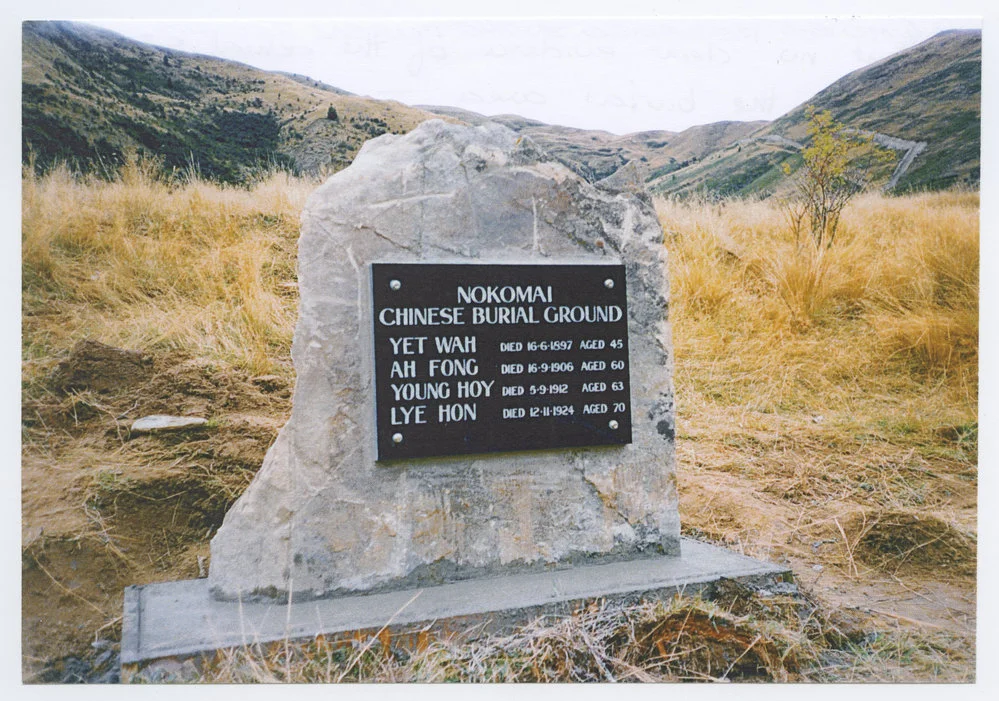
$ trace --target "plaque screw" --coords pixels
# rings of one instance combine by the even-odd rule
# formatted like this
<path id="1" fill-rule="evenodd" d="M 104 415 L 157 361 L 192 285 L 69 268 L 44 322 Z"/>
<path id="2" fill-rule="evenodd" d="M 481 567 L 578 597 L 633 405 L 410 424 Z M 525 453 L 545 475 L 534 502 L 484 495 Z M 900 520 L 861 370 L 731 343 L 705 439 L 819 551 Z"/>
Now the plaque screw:
<path id="1" fill-rule="evenodd" d="M 392 437 L 392 442 L 395 444 L 399 444 L 403 442 L 403 435 L 400 433 L 395 433 Z"/>
<path id="2" fill-rule="evenodd" d="M 609 278 L 604 281 L 604 283 L 605 287 L 609 289 L 613 288 L 614 286 L 614 280 Z"/>
<path id="3" fill-rule="evenodd" d="M 609 425 L 609 427 L 613 430 L 619 429 L 619 425 L 618 421 L 614 420 L 610 420 Z"/>
<path id="4" fill-rule="evenodd" d="M 394 279 L 389 282 L 389 286 L 391 290 L 396 291 L 400 290 L 402 285 L 399 280 Z"/>

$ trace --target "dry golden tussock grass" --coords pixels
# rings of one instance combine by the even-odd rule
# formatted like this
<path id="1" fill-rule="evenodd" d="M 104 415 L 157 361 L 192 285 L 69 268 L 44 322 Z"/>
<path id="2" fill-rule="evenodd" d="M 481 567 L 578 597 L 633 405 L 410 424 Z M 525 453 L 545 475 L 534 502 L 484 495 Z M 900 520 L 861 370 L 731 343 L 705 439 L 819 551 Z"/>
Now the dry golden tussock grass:
<path id="1" fill-rule="evenodd" d="M 974 537 L 977 463 L 978 263 L 978 193 L 950 192 L 891 198 L 867 194 L 846 209 L 835 245 L 822 251 L 795 241 L 776 207 L 764 202 L 711 204 L 656 202 L 671 258 L 671 314 L 675 352 L 683 522 L 710 537 L 743 543 L 757 555 L 774 556 L 770 545 L 807 537 L 826 538 L 837 518 L 847 522 L 859 510 L 869 510 L 872 521 L 901 509 L 932 509 L 959 533 Z M 738 493 L 748 485 L 760 500 L 746 498 L 742 510 L 724 492 Z"/>
<path id="2" fill-rule="evenodd" d="M 39 177 L 26 169 L 23 181 L 22 218 L 24 348 L 29 361 L 49 358 L 72 345 L 71 339 L 96 338 L 112 345 L 153 350 L 180 349 L 199 356 L 261 372 L 271 371 L 287 357 L 296 309 L 294 256 L 300 209 L 314 184 L 279 173 L 249 189 L 224 188 L 195 179 L 175 185 L 156 178 L 154 164 L 131 160 L 113 181 L 76 177 L 63 167 Z"/>
<path id="3" fill-rule="evenodd" d="M 868 647 L 847 652 L 831 678 L 857 680 L 969 679 L 974 676 L 974 578 L 977 544 L 977 429 L 979 236 L 977 192 L 946 192 L 891 198 L 870 194 L 857 199 L 845 212 L 835 245 L 821 251 L 795 241 L 778 209 L 767 202 L 686 203 L 656 202 L 670 256 L 671 303 L 678 413 L 677 438 L 681 522 L 688 534 L 723 543 L 748 554 L 789 563 L 804 584 L 818 582 L 814 590 L 826 605 L 879 609 L 884 617 Z"/>
<path id="4" fill-rule="evenodd" d="M 927 384 L 943 383 L 931 398 L 974 415 L 976 405 L 978 329 L 978 193 L 954 192 L 888 199 L 874 194 L 860 198 L 844 213 L 841 231 L 832 247 L 818 251 L 809 243 L 796 244 L 776 208 L 766 203 L 691 204 L 662 201 L 656 202 L 671 257 L 672 317 L 677 364 L 677 384 L 681 393 L 705 392 L 712 400 L 765 411 L 806 408 L 821 412 L 853 404 L 853 398 L 890 395 L 891 404 L 924 393 Z"/>

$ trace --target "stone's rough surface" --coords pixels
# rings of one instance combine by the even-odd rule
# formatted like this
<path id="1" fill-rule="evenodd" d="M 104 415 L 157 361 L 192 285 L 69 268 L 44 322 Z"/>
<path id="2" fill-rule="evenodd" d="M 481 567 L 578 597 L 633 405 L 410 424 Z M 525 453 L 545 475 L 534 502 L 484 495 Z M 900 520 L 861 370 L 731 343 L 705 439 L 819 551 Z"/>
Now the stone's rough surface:
<path id="1" fill-rule="evenodd" d="M 292 349 L 297 375 L 293 411 L 252 484 L 227 515 L 212 544 L 209 586 L 217 598 L 289 595 L 295 600 L 361 591 L 397 589 L 502 572 L 539 570 L 554 565 L 679 553 L 679 523 L 674 471 L 674 420 L 666 261 L 660 227 L 647 196 L 597 189 L 545 156 L 533 143 L 500 126 L 461 127 L 434 120 L 403 136 L 387 135 L 368 142 L 350 167 L 330 178 L 306 203 L 299 249 L 300 316 Z M 455 457 L 376 463 L 370 271 L 371 262 L 506 263 L 623 263 L 627 268 L 633 443 L 623 446 Z"/>
<path id="2" fill-rule="evenodd" d="M 627 192 L 634 194 L 639 194 L 644 192 L 644 179 L 633 161 L 629 162 L 617 170 L 609 176 L 600 180 L 595 183 L 596 187 L 603 190 L 614 193 Z"/>
<path id="3" fill-rule="evenodd" d="M 165 415 L 151 415 L 135 420 L 129 430 L 134 433 L 148 433 L 164 431 L 174 431 L 194 428 L 203 426 L 207 424 L 207 419 L 196 417 L 185 417 Z"/>

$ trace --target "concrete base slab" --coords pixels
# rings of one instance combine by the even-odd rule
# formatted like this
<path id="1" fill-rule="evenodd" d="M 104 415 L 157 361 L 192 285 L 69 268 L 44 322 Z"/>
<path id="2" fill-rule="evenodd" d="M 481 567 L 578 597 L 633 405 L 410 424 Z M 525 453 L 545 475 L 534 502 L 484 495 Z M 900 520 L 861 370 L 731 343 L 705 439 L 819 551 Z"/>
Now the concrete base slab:
<path id="1" fill-rule="evenodd" d="M 678 591 L 694 593 L 722 578 L 781 577 L 789 573 L 787 568 L 746 557 L 728 550 L 683 538 L 680 556 L 655 558 L 455 582 L 431 587 L 286 604 L 217 601 L 210 596 L 206 579 L 180 581 L 128 587 L 125 592 L 121 661 L 125 666 L 163 657 L 179 656 L 284 639 L 304 639 L 363 631 L 439 628 L 455 631 L 462 624 L 490 629 L 501 628 L 545 614 L 568 614 L 587 601 L 598 599 L 624 604 L 644 600 L 667 599 Z"/>

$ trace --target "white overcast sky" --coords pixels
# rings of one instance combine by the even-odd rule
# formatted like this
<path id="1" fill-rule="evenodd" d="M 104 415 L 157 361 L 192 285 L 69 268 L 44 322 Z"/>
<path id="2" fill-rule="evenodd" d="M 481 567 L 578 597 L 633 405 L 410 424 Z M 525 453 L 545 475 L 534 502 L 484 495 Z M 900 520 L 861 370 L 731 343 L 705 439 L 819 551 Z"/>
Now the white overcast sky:
<path id="1" fill-rule="evenodd" d="M 962 3 L 865 3 L 866 13 L 851 12 L 848 4 L 787 4 L 801 13 L 810 9 L 812 17 L 789 17 L 775 3 L 734 5 L 743 16 L 679 17 L 709 10 L 713 3 L 513 3 L 506 9 L 534 8 L 532 15 L 552 6 L 548 17 L 484 17 L 469 4 L 435 3 L 419 16 L 399 17 L 425 4 L 357 3 L 338 8 L 334 3 L 316 4 L 309 20 L 272 16 L 284 6 L 240 2 L 226 8 L 212 5 L 215 20 L 195 11 L 184 15 L 181 6 L 158 4 L 151 8 L 85 2 L 66 6 L 66 13 L 47 16 L 82 19 L 148 43 L 241 61 L 260 68 L 301 73 L 358 94 L 416 104 L 454 105 L 486 114 L 515 113 L 553 123 L 622 133 L 650 129 L 678 130 L 712 121 L 774 119 L 845 74 L 925 39 L 943 29 L 981 26 L 981 17 L 958 17 Z M 132 19 L 137 11 L 201 19 Z M 569 18 L 564 15 L 601 15 L 597 18 Z"/>

